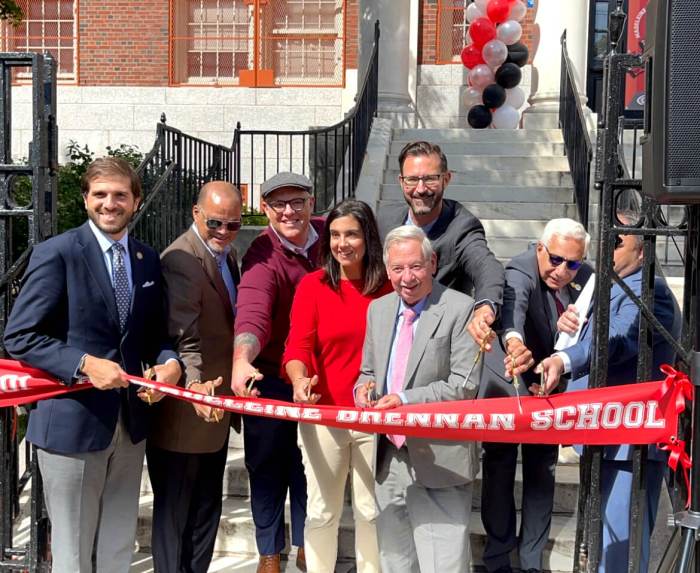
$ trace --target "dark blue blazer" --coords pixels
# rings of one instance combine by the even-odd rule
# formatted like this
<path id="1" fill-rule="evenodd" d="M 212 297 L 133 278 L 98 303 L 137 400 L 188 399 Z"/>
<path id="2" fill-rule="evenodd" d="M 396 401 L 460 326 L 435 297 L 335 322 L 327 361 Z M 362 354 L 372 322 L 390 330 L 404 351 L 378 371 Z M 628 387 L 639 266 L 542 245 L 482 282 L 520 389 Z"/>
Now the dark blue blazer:
<path id="1" fill-rule="evenodd" d="M 141 375 L 145 366 L 161 363 L 170 358 L 177 358 L 168 340 L 163 289 L 159 258 L 155 250 L 129 237 L 129 252 L 132 270 L 133 286 L 130 316 L 124 334 L 120 333 L 116 303 L 101 249 L 89 225 L 85 224 L 41 243 L 34 248 L 23 283 L 4 332 L 5 347 L 11 356 L 50 373 L 66 384 L 72 384 L 81 358 L 85 353 L 118 362 L 128 374 Z M 101 390 L 89 389 L 58 398 L 41 401 L 30 414 L 27 439 L 39 447 L 63 453 L 73 453 L 102 450 L 110 445 L 122 403 L 124 420 L 134 443 L 145 438 L 148 428 L 148 406 L 136 396 L 136 386 L 125 389 Z"/>
<path id="2" fill-rule="evenodd" d="M 637 379 L 637 366 L 639 351 L 639 309 L 616 282 L 611 288 L 609 337 L 608 341 L 609 364 L 606 385 L 611 386 L 634 383 Z M 587 320 L 582 329 L 579 342 L 565 350 L 571 361 L 571 380 L 566 391 L 588 389 L 590 364 L 594 339 L 594 320 Z M 656 276 L 654 294 L 654 315 L 675 339 L 679 339 L 681 330 L 681 315 L 677 304 L 665 280 Z M 660 365 L 666 363 L 673 365 L 675 358 L 675 350 L 658 332 L 653 333 L 653 356 L 652 379 L 660 379 L 662 376 L 659 369 Z M 604 454 L 605 459 L 627 460 L 631 458 L 631 449 L 629 445 L 605 447 Z M 637 296 L 641 296 L 642 282 L 642 269 L 622 279 Z M 663 455 L 655 448 L 649 448 L 650 459 L 663 459 Z"/>

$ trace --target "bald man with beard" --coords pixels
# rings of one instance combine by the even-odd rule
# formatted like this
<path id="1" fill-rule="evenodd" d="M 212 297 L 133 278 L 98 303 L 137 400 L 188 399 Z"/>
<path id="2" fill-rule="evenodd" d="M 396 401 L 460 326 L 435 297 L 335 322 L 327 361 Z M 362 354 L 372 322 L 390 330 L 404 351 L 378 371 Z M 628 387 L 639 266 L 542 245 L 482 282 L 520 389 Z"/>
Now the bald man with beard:
<path id="1" fill-rule="evenodd" d="M 193 225 L 167 248 L 161 256 L 169 310 L 169 331 L 185 368 L 179 386 L 207 394 L 225 393 L 221 383 L 231 377 L 235 308 L 240 271 L 231 245 L 241 227 L 241 196 L 237 188 L 227 182 L 215 181 L 203 185 L 193 209 Z M 155 571 L 165 573 L 186 572 L 207 573 L 211 561 L 222 508 L 222 491 L 230 425 L 233 420 L 240 427 L 239 417 L 202 405 L 194 405 L 166 397 L 155 409 L 155 419 L 147 447 L 148 468 L 154 494 L 152 549 Z"/>

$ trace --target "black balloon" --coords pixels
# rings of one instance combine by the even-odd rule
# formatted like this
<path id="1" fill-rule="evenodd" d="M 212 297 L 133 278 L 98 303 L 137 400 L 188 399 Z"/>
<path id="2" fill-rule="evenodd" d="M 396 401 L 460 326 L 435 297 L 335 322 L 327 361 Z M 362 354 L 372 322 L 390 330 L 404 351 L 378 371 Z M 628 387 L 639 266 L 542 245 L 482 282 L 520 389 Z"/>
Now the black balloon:
<path id="1" fill-rule="evenodd" d="M 513 63 L 505 63 L 499 67 L 495 74 L 496 83 L 505 89 L 510 89 L 517 86 L 520 82 L 522 77 L 522 73 L 519 67 Z"/>
<path id="2" fill-rule="evenodd" d="M 469 110 L 467 120 L 471 127 L 477 129 L 483 129 L 490 126 L 492 119 L 492 115 L 489 109 L 483 105 L 475 105 Z"/>
<path id="3" fill-rule="evenodd" d="M 508 55 L 505 63 L 513 63 L 520 67 L 525 66 L 529 58 L 529 51 L 526 45 L 520 42 L 518 42 L 508 46 Z"/>
<path id="4" fill-rule="evenodd" d="M 483 90 L 483 102 L 486 107 L 492 109 L 498 108 L 504 104 L 507 96 L 505 89 L 497 84 L 491 84 Z"/>

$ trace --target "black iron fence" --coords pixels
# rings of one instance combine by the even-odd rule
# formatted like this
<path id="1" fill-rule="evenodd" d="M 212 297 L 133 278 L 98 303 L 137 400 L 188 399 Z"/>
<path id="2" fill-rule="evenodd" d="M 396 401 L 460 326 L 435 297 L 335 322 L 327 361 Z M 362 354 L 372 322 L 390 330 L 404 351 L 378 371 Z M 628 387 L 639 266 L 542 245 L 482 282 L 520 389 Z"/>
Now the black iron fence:
<path id="1" fill-rule="evenodd" d="M 588 211 L 591 179 L 590 174 L 593 155 L 593 147 L 587 127 L 583 104 L 576 84 L 573 65 L 568 55 L 566 30 L 562 36 L 560 96 L 559 122 L 563 135 L 565 148 L 575 189 L 575 195 L 581 223 L 588 228 Z"/>
<path id="2" fill-rule="evenodd" d="M 142 204 L 130 227 L 134 235 L 160 252 L 185 230 L 191 221 L 191 208 L 202 185 L 211 180 L 233 181 L 235 158 L 234 150 L 221 145 L 216 145 L 186 134 L 166 124 L 164 113 L 157 127 L 157 135 L 155 143 L 136 171 L 141 178 L 143 189 Z"/>
<path id="3" fill-rule="evenodd" d="M 379 24 L 378 20 L 375 24 L 374 43 L 367 69 L 362 79 L 354 107 L 341 122 L 328 127 L 298 131 L 262 130 L 242 130 L 239 122 L 234 135 L 233 148 L 237 163 L 234 182 L 244 192 L 247 208 L 259 209 L 259 186 L 266 179 L 281 171 L 294 171 L 306 175 L 314 182 L 315 210 L 319 212 L 326 211 L 345 198 L 354 196 L 362 165 L 373 120 L 377 111 L 378 89 L 378 56 Z"/>
<path id="4" fill-rule="evenodd" d="M 3 331 L 13 303 L 19 290 L 19 281 L 25 270 L 33 245 L 56 233 L 57 163 L 56 96 L 56 63 L 50 55 L 18 53 L 2 53 L 0 57 L 0 270 L 0 331 Z M 47 561 L 45 552 L 48 523 L 39 492 L 38 502 L 30 505 L 30 543 L 19 546 L 16 542 L 13 526 L 20 512 L 20 496 L 27 482 L 32 478 L 32 495 L 43 490 L 37 467 L 36 455 L 26 443 L 21 447 L 22 421 L 16 408 L 1 408 L 0 413 L 0 571 L 45 570 Z M 31 70 L 32 84 L 32 136 L 28 161 L 24 163 L 14 162 L 12 158 L 12 78 L 17 69 Z M 29 197 L 21 197 L 19 182 L 26 178 L 30 179 L 32 190 Z M 0 355 L 4 355 L 4 348 L 0 348 Z"/>

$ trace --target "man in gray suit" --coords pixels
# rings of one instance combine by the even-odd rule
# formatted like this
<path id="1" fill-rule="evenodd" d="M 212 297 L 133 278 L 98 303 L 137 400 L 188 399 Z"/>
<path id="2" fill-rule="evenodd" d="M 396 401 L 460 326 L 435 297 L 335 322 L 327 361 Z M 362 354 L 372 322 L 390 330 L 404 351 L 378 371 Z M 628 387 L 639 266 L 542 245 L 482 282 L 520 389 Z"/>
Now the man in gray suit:
<path id="1" fill-rule="evenodd" d="M 436 256 L 424 232 L 416 226 L 401 226 L 387 234 L 384 249 L 384 261 L 395 292 L 374 301 L 369 307 L 361 370 L 355 393 L 357 406 L 390 409 L 401 405 L 473 398 L 477 391 L 477 380 L 466 377 L 478 349 L 465 327 L 474 305 L 473 298 L 433 282 L 436 265 Z M 377 529 L 382 573 L 431 572 L 467 572 L 470 563 L 469 528 L 473 479 L 479 470 L 476 443 L 421 439 L 396 435 L 382 435 L 377 438 L 375 465 L 376 484 L 375 491 L 378 507 Z M 374 386 L 384 396 L 374 402 Z"/>
<path id="2" fill-rule="evenodd" d="M 414 225 L 420 227 L 430 239 L 437 256 L 437 269 L 436 280 L 443 285 L 473 296 L 476 300 L 474 313 L 468 324 L 468 331 L 479 345 L 486 342 L 486 350 L 490 350 L 489 342 L 493 337 L 491 326 L 494 322 L 503 298 L 504 272 L 503 268 L 488 247 L 483 227 L 478 218 L 456 201 L 444 198 L 444 193 L 450 182 L 451 176 L 445 155 L 439 146 L 425 141 L 408 143 L 399 154 L 400 171 L 399 180 L 406 204 L 389 205 L 379 210 L 378 221 L 381 238 L 385 237 L 389 231 L 401 225 Z"/>
<path id="3" fill-rule="evenodd" d="M 539 376 L 530 369 L 553 352 L 557 331 L 557 321 L 568 305 L 575 302 L 593 270 L 584 262 L 590 238 L 582 224 L 570 219 L 553 219 L 547 224 L 539 241 L 524 252 L 513 258 L 506 266 L 506 282 L 502 312 L 504 352 L 500 344 L 495 343 L 493 351 L 486 355 L 479 396 L 484 398 L 515 395 L 511 375 L 522 376 L 522 393 L 540 384 Z M 525 444 L 521 445 L 523 485 L 521 522 L 519 540 L 516 534 L 516 511 L 513 491 L 517 461 L 518 444 L 484 443 L 481 515 L 487 536 L 483 559 L 488 572 L 511 573 L 510 554 L 517 545 L 521 572 L 538 573 L 542 568 L 542 555 L 550 531 L 558 445 Z"/>

